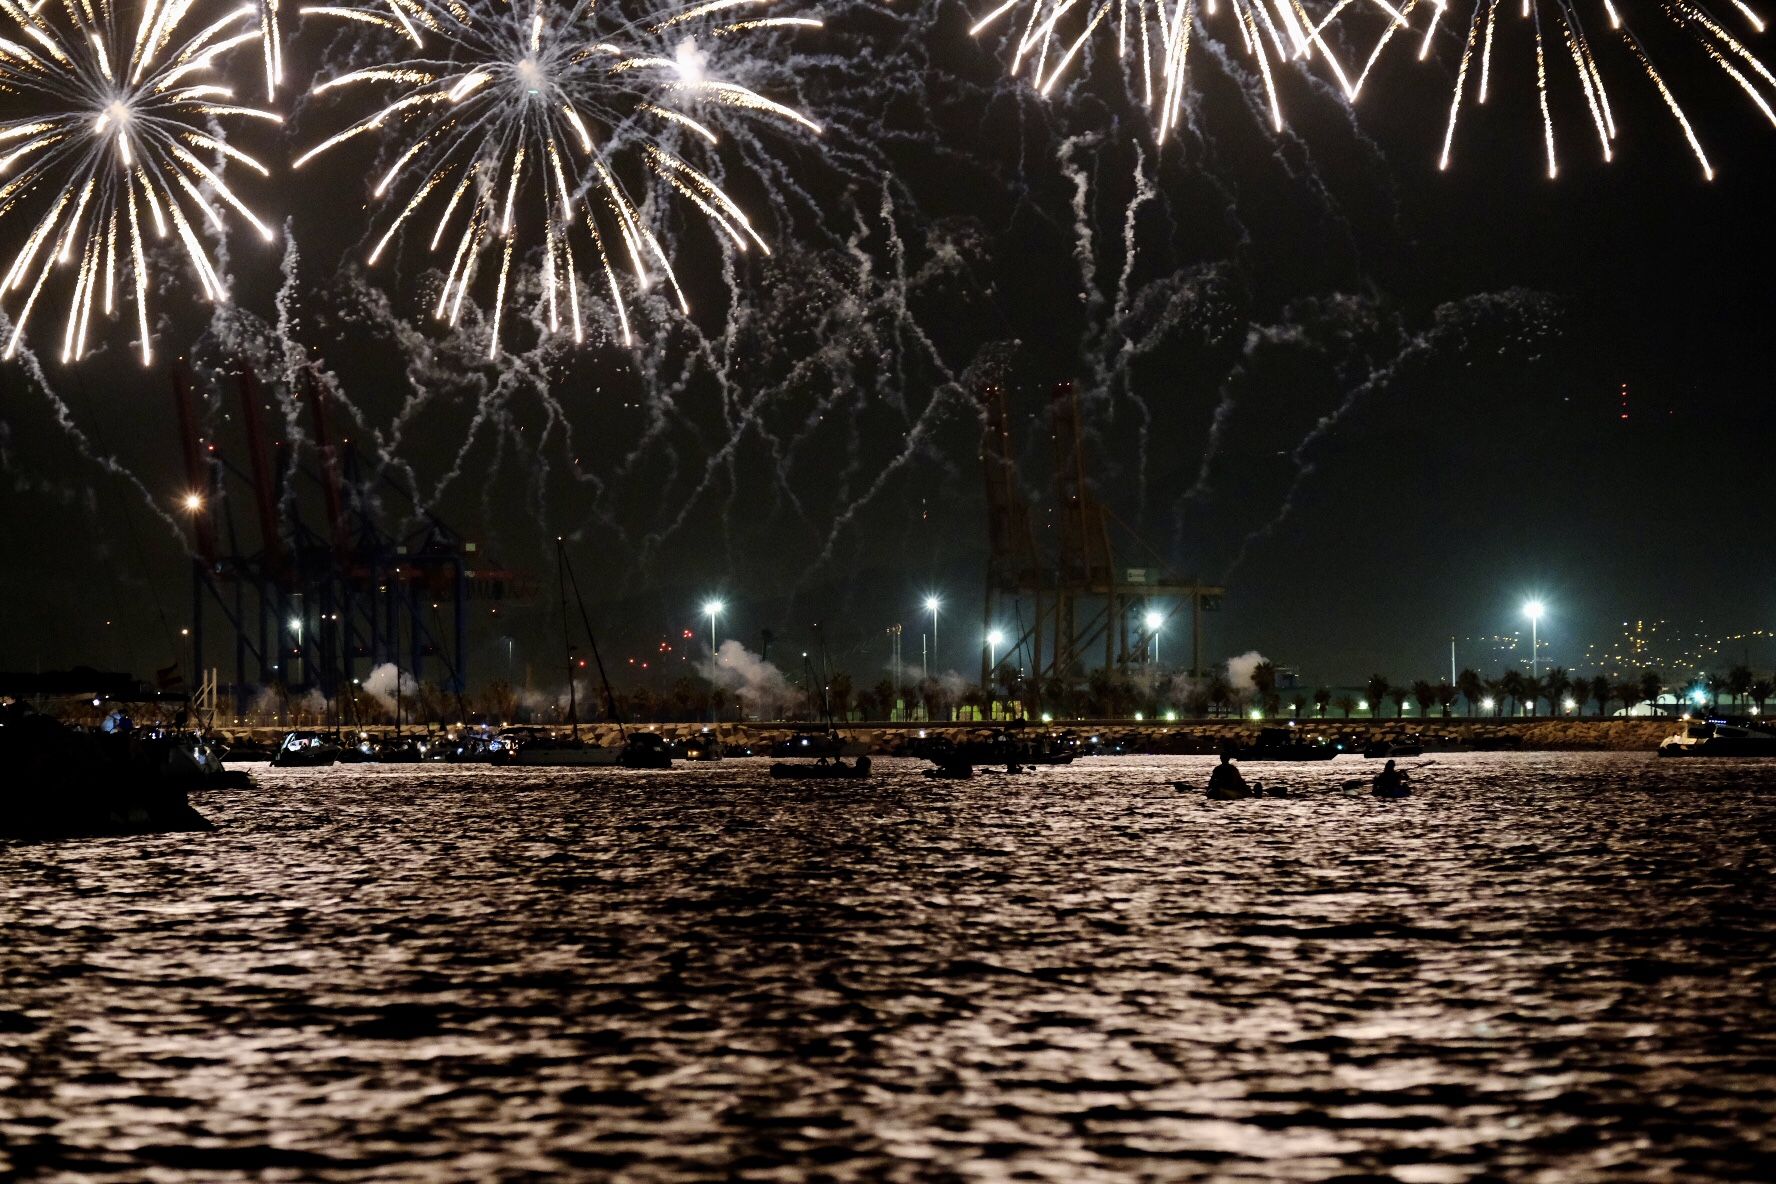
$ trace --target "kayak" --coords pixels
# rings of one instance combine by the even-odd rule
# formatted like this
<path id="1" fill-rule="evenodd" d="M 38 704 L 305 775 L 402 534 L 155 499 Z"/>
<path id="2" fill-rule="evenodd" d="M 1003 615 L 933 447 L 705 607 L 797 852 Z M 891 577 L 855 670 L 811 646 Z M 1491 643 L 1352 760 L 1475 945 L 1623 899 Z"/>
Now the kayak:
<path id="1" fill-rule="evenodd" d="M 1262 783 L 1252 783 L 1249 787 L 1239 788 L 1213 787 L 1203 791 L 1207 800 L 1218 801 L 1244 800 L 1265 797 L 1280 798 L 1288 796 L 1286 787 L 1279 786 L 1266 789 Z M 1181 793 L 1191 793 L 1196 791 L 1196 787 L 1187 782 L 1178 781 L 1173 783 L 1174 789 Z"/>

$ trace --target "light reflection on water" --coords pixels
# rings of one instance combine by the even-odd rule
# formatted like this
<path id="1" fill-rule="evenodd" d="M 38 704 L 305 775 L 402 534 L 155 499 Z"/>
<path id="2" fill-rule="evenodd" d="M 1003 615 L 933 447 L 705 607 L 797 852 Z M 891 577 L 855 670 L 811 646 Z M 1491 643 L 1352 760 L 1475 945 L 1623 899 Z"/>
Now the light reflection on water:
<path id="1" fill-rule="evenodd" d="M 1776 1148 L 1768 1117 L 1776 1090 L 1775 767 L 1610 754 L 1445 755 L 1405 803 L 1319 792 L 1299 800 L 1215 803 L 1174 795 L 1170 780 L 1207 777 L 1207 758 L 1097 758 L 1028 776 L 930 782 L 913 762 L 881 760 L 873 783 L 774 785 L 754 760 L 650 773 L 404 767 L 258 771 L 261 789 L 200 795 L 215 834 L 0 847 L 0 1178 L 158 1180 L 534 1179 L 1033 1180 L 1392 1178 L 1399 1181 L 1758 1176 Z M 1363 762 L 1269 767 L 1265 778 L 1326 792 Z"/>

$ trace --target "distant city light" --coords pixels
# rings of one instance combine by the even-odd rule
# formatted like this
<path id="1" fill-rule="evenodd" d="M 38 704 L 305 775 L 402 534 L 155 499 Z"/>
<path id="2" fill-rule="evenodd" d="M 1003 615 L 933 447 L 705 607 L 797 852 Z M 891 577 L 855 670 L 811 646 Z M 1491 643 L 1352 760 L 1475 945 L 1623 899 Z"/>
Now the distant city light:
<path id="1" fill-rule="evenodd" d="M 1357 704 L 1358 710 L 1368 710 L 1370 705 L 1366 699 L 1359 699 Z"/>
<path id="2" fill-rule="evenodd" d="M 1144 716 L 1142 712 L 1136 712 L 1134 715 L 1134 719 L 1138 722 L 1144 721 Z"/>
<path id="3" fill-rule="evenodd" d="M 1167 722 L 1174 722 L 1178 719 L 1176 711 L 1168 710 L 1165 714 L 1165 718 Z"/>
<path id="4" fill-rule="evenodd" d="M 1571 697 L 1567 697 L 1563 703 L 1564 709 L 1569 712 L 1573 711 L 1577 706 L 1576 701 Z"/>
<path id="5" fill-rule="evenodd" d="M 1494 698 L 1488 697 L 1481 700 L 1481 706 L 1483 710 L 1492 711 L 1495 706 Z"/>
<path id="6" fill-rule="evenodd" d="M 1255 708 L 1250 711 L 1250 718 L 1254 720 L 1259 720 L 1263 718 L 1261 710 Z"/>
<path id="7" fill-rule="evenodd" d="M 1052 723 L 1053 719 L 1052 715 L 1047 712 L 1042 713 L 1040 718 L 1043 723 Z"/>
<path id="8" fill-rule="evenodd" d="M 194 491 L 184 495 L 181 503 L 184 509 L 189 512 L 197 512 L 203 508 L 204 500 L 202 496 Z"/>

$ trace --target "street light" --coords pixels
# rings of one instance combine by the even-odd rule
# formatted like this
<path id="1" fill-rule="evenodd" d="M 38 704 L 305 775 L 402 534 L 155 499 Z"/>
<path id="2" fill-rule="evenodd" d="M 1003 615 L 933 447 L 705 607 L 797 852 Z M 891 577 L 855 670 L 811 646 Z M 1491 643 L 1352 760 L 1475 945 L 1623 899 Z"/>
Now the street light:
<path id="1" fill-rule="evenodd" d="M 204 500 L 201 494 L 194 492 L 189 492 L 182 497 L 182 506 L 187 512 L 196 513 L 204 507 Z"/>
<path id="2" fill-rule="evenodd" d="M 716 651 L 716 619 L 723 612 L 725 607 L 722 601 L 713 599 L 704 603 L 703 612 L 710 620 L 710 635 L 712 656 Z"/>
<path id="3" fill-rule="evenodd" d="M 935 595 L 928 595 L 924 601 L 924 609 L 931 614 L 932 622 L 932 631 L 930 655 L 930 661 L 932 665 L 939 665 L 938 654 L 937 621 L 941 600 Z"/>
<path id="4" fill-rule="evenodd" d="M 1532 626 L 1532 678 L 1539 677 L 1539 638 L 1538 629 L 1539 621 L 1545 610 L 1544 604 L 1538 600 L 1531 600 L 1524 605 L 1523 613 L 1530 619 Z"/>
<path id="5" fill-rule="evenodd" d="M 989 648 L 989 678 L 996 667 L 996 650 L 1004 642 L 1004 634 L 998 628 L 988 631 L 986 638 Z"/>
<path id="6" fill-rule="evenodd" d="M 1160 631 L 1165 619 L 1163 614 L 1155 610 L 1150 610 L 1145 615 L 1144 624 L 1153 638 L 1153 660 L 1156 665 L 1160 662 Z"/>

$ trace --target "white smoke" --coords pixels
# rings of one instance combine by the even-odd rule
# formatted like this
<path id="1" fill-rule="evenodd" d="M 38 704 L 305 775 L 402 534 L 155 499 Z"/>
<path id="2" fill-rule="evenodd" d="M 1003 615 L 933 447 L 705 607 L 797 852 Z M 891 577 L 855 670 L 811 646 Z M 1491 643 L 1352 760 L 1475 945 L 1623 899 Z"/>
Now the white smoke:
<path id="1" fill-rule="evenodd" d="M 738 640 L 730 639 L 721 643 L 712 660 L 699 663 L 699 672 L 718 688 L 738 696 L 747 712 L 762 717 L 778 714 L 798 696 L 778 666 L 750 651 Z"/>
<path id="2" fill-rule="evenodd" d="M 1243 692 L 1255 689 L 1253 674 L 1256 668 L 1268 660 L 1263 655 L 1254 649 L 1227 661 L 1228 681 L 1234 690 Z"/>
<path id="3" fill-rule="evenodd" d="M 361 683 L 361 690 L 376 701 L 383 711 L 392 717 L 396 712 L 396 693 L 411 700 L 417 689 L 411 675 L 403 674 L 393 662 L 377 665 Z"/>

